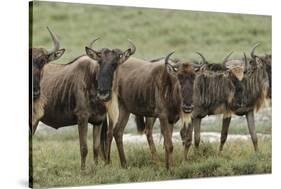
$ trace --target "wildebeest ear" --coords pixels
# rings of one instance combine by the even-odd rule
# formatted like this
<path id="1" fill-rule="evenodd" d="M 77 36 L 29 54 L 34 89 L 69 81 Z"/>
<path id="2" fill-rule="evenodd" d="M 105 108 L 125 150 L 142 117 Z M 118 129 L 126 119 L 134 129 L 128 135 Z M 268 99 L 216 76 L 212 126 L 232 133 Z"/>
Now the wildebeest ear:
<path id="1" fill-rule="evenodd" d="M 165 57 L 165 66 L 168 73 L 174 76 L 176 76 L 176 74 L 177 74 L 179 70 L 179 65 L 181 64 L 177 63 L 171 63 L 169 60 L 170 56 L 175 53 L 173 52 L 170 53 L 170 54 Z"/>
<path id="2" fill-rule="evenodd" d="M 179 70 L 179 65 L 178 64 L 172 65 L 171 63 L 167 63 L 165 64 L 167 72 L 170 74 L 175 76 L 178 72 Z"/>
<path id="3" fill-rule="evenodd" d="M 64 54 L 65 50 L 66 49 L 60 49 L 56 51 L 50 54 L 49 54 L 48 58 L 48 62 L 50 62 L 58 59 Z"/>
<path id="4" fill-rule="evenodd" d="M 120 64 L 124 63 L 128 58 L 136 52 L 136 47 L 133 43 L 132 41 L 128 40 L 131 46 L 130 48 L 123 52 L 123 54 L 118 55 L 120 56 L 119 63 Z"/>
<path id="5" fill-rule="evenodd" d="M 125 52 L 119 55 L 119 64 L 121 64 L 125 62 L 132 54 L 131 53 L 131 49 L 127 49 Z"/>
<path id="6" fill-rule="evenodd" d="M 90 48 L 86 46 L 85 49 L 87 55 L 94 60 L 98 61 L 98 63 L 101 59 L 101 53 Z"/>
<path id="7" fill-rule="evenodd" d="M 255 57 L 255 61 L 257 66 L 260 67 L 263 65 L 263 62 L 260 57 L 256 56 Z"/>

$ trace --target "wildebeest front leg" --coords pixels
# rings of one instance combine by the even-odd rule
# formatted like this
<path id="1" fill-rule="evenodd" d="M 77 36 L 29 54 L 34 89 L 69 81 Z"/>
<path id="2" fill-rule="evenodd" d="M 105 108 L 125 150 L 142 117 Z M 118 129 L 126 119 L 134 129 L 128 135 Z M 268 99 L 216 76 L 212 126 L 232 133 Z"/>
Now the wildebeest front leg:
<path id="1" fill-rule="evenodd" d="M 255 126 L 254 116 L 254 112 L 252 111 L 251 111 L 247 113 L 246 116 L 248 127 L 251 137 L 254 147 L 254 148 L 257 153 L 258 149 L 258 144 Z"/>
<path id="2" fill-rule="evenodd" d="M 101 134 L 102 124 L 100 125 L 94 125 L 93 128 L 93 154 L 94 160 L 97 166 L 98 162 L 98 158 L 100 143 L 100 138 Z"/>
<path id="3" fill-rule="evenodd" d="M 111 152 L 111 146 L 113 138 L 113 122 L 110 118 L 109 116 L 109 124 L 107 132 L 107 136 L 106 149 L 106 164 L 110 164 L 111 160 L 110 154 Z"/>
<path id="4" fill-rule="evenodd" d="M 173 162 L 172 155 L 173 151 L 172 136 L 172 126 L 169 124 L 167 119 L 165 118 L 158 118 L 160 119 L 160 123 L 161 131 L 164 137 L 165 154 L 166 168 L 169 170 Z"/>
<path id="5" fill-rule="evenodd" d="M 231 117 L 223 117 L 222 127 L 221 134 L 220 142 L 220 146 L 219 150 L 222 151 L 223 149 L 223 147 L 227 139 L 229 127 L 231 119 Z"/>
<path id="6" fill-rule="evenodd" d="M 193 125 L 192 123 L 189 123 L 186 131 L 186 137 L 184 143 L 184 160 L 187 160 L 187 155 L 190 147 L 192 143 L 192 139 Z"/>
<path id="7" fill-rule="evenodd" d="M 198 150 L 200 142 L 201 124 L 201 119 L 199 118 L 194 118 L 192 121 L 193 126 L 194 130 L 194 131 L 195 146 Z"/>
<path id="8" fill-rule="evenodd" d="M 85 170 L 85 166 L 86 158 L 88 152 L 87 141 L 88 122 L 89 121 L 85 118 L 80 118 L 78 122 L 79 139 L 80 145 L 81 162 L 81 170 Z"/>
<path id="9" fill-rule="evenodd" d="M 127 168 L 127 164 L 125 155 L 124 151 L 123 140 L 123 134 L 124 130 L 129 118 L 130 113 L 127 112 L 120 108 L 119 111 L 119 116 L 118 121 L 114 129 L 114 130 L 113 134 L 115 139 L 118 151 L 121 165 L 123 168 Z"/>
<path id="10" fill-rule="evenodd" d="M 155 122 L 156 118 L 148 117 L 147 116 L 146 121 L 145 132 L 149 146 L 152 156 L 152 159 L 157 161 L 159 159 L 156 149 L 155 144 L 153 138 L 152 131 L 153 133 L 153 126 Z"/>

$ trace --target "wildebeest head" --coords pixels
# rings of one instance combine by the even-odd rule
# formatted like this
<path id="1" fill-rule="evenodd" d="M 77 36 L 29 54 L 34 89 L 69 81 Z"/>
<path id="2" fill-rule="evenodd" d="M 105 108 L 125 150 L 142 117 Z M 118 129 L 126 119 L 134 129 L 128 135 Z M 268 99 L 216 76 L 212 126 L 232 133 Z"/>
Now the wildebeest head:
<path id="1" fill-rule="evenodd" d="M 172 51 L 165 59 L 165 63 L 167 72 L 174 77 L 178 79 L 180 86 L 182 100 L 181 109 L 183 113 L 191 113 L 193 110 L 194 105 L 193 104 L 193 98 L 192 100 L 193 92 L 193 86 L 195 77 L 195 73 L 191 64 L 185 63 L 184 64 L 179 61 L 169 61 L 170 56 L 174 53 Z"/>
<path id="2" fill-rule="evenodd" d="M 44 48 L 33 48 L 29 49 L 29 57 L 31 62 L 32 60 L 32 72 L 33 92 L 33 98 L 35 99 L 39 97 L 40 93 L 40 79 L 42 74 L 42 70 L 45 64 L 58 59 L 59 58 L 64 54 L 65 50 L 66 49 L 59 49 L 60 44 L 57 38 L 51 31 L 47 26 L 47 28 L 50 34 L 54 45 L 52 49 L 48 50 Z"/>
<path id="3" fill-rule="evenodd" d="M 225 64 L 228 60 L 230 56 L 231 56 L 233 52 L 231 52 L 226 56 L 222 62 L 223 63 L 209 63 L 205 58 L 200 52 L 195 52 L 201 57 L 202 61 L 202 63 L 201 61 L 199 65 L 198 63 L 194 65 L 193 65 L 196 72 L 201 71 L 209 70 L 210 71 L 225 71 L 229 69 L 225 66 Z"/>
<path id="4" fill-rule="evenodd" d="M 261 43 L 257 43 L 253 48 L 251 52 L 251 58 L 248 62 L 249 65 L 247 67 L 247 73 L 250 74 L 254 73 L 255 71 L 259 69 L 260 70 L 266 70 L 268 81 L 269 86 L 268 88 L 267 97 L 270 98 L 271 98 L 272 82 L 272 77 L 271 79 L 272 71 L 271 73 L 272 58 L 271 54 L 267 54 L 263 56 L 261 56 L 255 55 L 255 50 L 260 44 Z"/>
<path id="5" fill-rule="evenodd" d="M 112 87 L 114 77 L 114 73 L 118 66 L 126 61 L 129 57 L 135 53 L 136 49 L 135 45 L 130 41 L 129 41 L 132 47 L 128 49 L 125 51 L 123 51 L 119 49 L 113 49 L 103 48 L 100 50 L 95 50 L 91 48 L 93 44 L 98 38 L 94 40 L 93 40 L 90 45 L 89 47 L 85 47 L 87 55 L 91 58 L 98 62 L 99 66 L 99 70 L 97 74 L 97 84 L 98 82 L 97 90 L 97 94 L 99 99 L 106 102 L 110 100 L 111 99 Z"/>

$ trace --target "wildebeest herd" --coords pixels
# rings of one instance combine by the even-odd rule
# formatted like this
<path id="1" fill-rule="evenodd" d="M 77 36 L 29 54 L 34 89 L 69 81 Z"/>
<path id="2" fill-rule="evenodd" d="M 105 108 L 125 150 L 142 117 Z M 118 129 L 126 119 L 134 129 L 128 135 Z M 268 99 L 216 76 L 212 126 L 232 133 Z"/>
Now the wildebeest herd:
<path id="1" fill-rule="evenodd" d="M 271 99 L 271 55 L 257 56 L 255 50 L 259 44 L 254 45 L 249 57 L 244 53 L 241 59 L 230 59 L 231 52 L 222 62 L 209 63 L 201 53 L 197 52 L 202 60 L 185 62 L 180 60 L 171 58 L 173 52 L 164 57 L 149 61 L 132 57 L 136 51 L 136 46 L 129 40 L 130 47 L 126 50 L 104 48 L 98 49 L 93 47 L 98 38 L 93 40 L 85 49 L 86 53 L 65 64 L 48 63 L 61 57 L 66 49 L 60 49 L 60 44 L 56 36 L 48 27 L 54 46 L 50 51 L 43 48 L 33 48 L 29 50 L 30 60 L 32 67 L 32 108 L 30 108 L 30 134 L 34 134 L 40 121 L 55 129 L 68 126 L 78 125 L 81 160 L 81 170 L 86 169 L 86 157 L 88 153 L 87 141 L 88 123 L 93 125 L 94 162 L 98 163 L 98 156 L 100 152 L 106 163 L 110 163 L 111 144 L 114 136 L 122 167 L 126 167 L 127 163 L 123 147 L 123 134 L 129 118 L 130 114 L 134 114 L 138 131 L 145 132 L 152 156 L 155 160 L 158 157 L 152 135 L 152 131 L 155 120 L 158 118 L 160 122 L 161 133 L 164 139 L 166 169 L 170 169 L 173 163 L 173 149 L 172 136 L 174 124 L 181 119 L 182 126 L 180 133 L 183 145 L 183 159 L 187 159 L 188 151 L 192 143 L 192 134 L 194 130 L 195 147 L 199 148 L 200 138 L 200 130 L 201 120 L 208 115 L 223 114 L 220 150 L 222 150 L 227 137 L 232 114 L 242 116 L 246 115 L 249 132 L 256 152 L 258 148 L 254 117 L 254 112 L 260 108 L 266 99 Z"/>

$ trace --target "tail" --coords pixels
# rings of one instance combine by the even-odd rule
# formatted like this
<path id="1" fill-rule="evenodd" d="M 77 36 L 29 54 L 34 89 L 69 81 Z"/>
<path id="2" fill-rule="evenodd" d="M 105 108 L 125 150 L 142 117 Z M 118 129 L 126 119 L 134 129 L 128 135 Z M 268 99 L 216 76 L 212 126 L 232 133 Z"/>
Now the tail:
<path id="1" fill-rule="evenodd" d="M 136 114 L 135 118 L 135 122 L 137 126 L 137 129 L 139 133 L 143 133 L 145 129 L 145 125 L 144 118 L 143 116 L 137 116 Z"/>
<path id="2" fill-rule="evenodd" d="M 103 121 L 100 139 L 101 149 L 103 158 L 106 159 L 107 143 L 107 134 L 108 126 L 107 119 L 106 119 Z"/>

